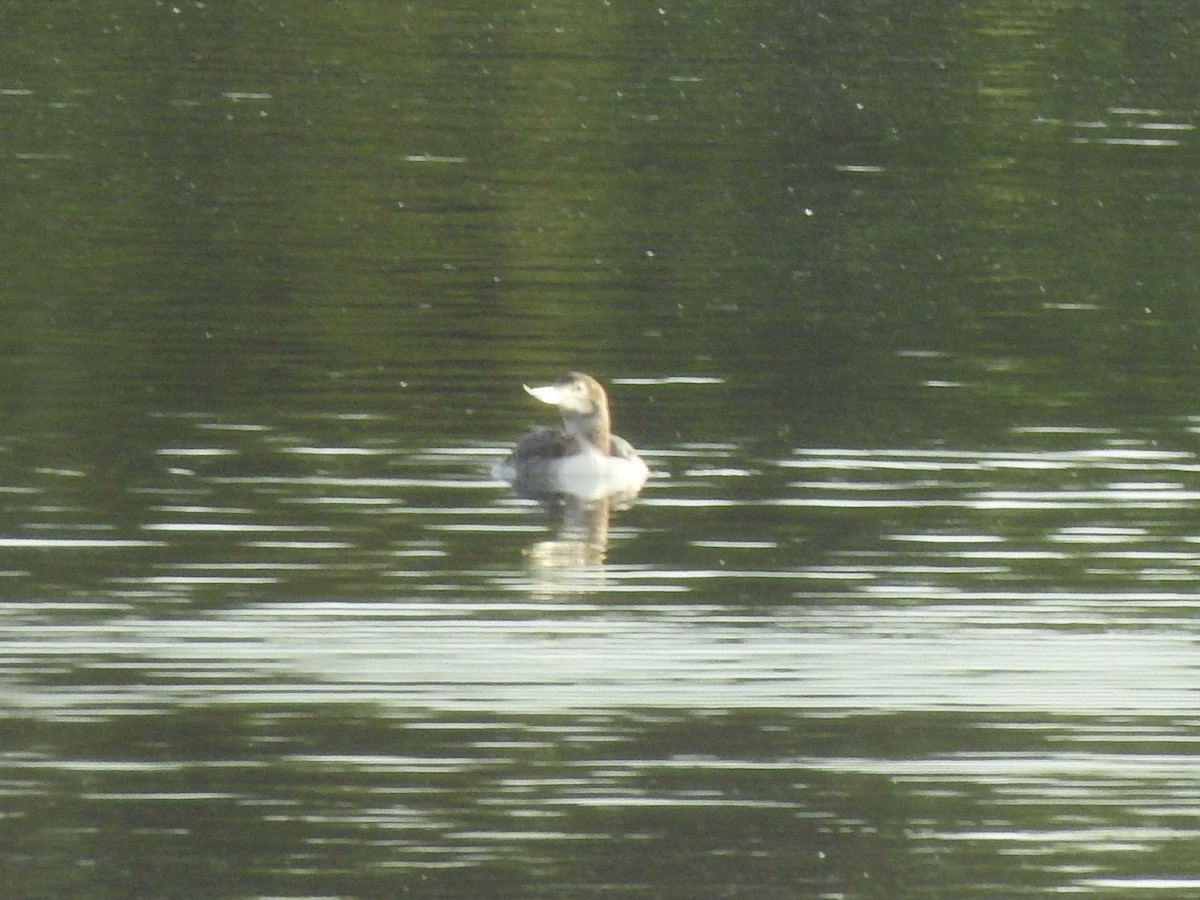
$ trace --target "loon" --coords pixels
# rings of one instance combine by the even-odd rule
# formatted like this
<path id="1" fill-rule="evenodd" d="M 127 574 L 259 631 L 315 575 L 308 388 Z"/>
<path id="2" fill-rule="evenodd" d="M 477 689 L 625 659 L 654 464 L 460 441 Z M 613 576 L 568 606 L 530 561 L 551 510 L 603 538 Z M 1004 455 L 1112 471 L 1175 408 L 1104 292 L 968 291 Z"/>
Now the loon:
<path id="1" fill-rule="evenodd" d="M 519 490 L 532 493 L 560 492 L 586 498 L 597 498 L 614 494 L 637 494 L 649 475 L 648 467 L 629 443 L 611 432 L 611 420 L 607 396 L 599 382 L 584 373 L 569 372 L 550 385 L 535 387 L 524 386 L 525 391 L 540 401 L 557 407 L 563 418 L 563 428 L 538 427 L 523 435 L 510 455 L 495 467 L 494 474 Z"/>

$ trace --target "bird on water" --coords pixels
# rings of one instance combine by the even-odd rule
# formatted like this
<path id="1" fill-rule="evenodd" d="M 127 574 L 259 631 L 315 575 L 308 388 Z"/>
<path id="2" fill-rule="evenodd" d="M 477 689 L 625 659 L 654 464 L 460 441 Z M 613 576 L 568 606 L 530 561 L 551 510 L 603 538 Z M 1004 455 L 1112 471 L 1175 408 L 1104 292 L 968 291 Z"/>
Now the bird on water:
<path id="1" fill-rule="evenodd" d="M 569 372 L 550 385 L 524 388 L 531 396 L 558 409 L 562 417 L 562 428 L 537 427 L 523 435 L 509 456 L 496 465 L 495 475 L 521 489 L 536 491 L 558 491 L 579 496 L 597 497 L 612 494 L 635 494 L 650 475 L 648 468 L 629 442 L 612 433 L 607 394 L 599 382 L 584 373 Z"/>

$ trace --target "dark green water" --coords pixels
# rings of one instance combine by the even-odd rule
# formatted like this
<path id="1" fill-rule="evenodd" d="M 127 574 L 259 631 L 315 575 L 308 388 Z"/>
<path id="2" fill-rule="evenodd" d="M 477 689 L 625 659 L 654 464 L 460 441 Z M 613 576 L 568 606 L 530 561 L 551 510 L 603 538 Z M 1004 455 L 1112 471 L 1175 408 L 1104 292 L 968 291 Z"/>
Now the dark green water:
<path id="1" fill-rule="evenodd" d="M 835 897 L 1192 896 L 1200 885 L 1198 724 L 1200 332 L 1200 157 L 1196 132 L 1200 49 L 1188 4 L 844 3 L 686 4 L 0 3 L 0 705 L 0 894 L 6 897 Z M 655 475 L 632 507 L 591 511 L 603 554 L 573 544 L 562 514 L 520 500 L 488 476 L 490 463 L 544 413 L 520 388 L 581 368 L 610 385 L 618 431 L 645 451 Z"/>

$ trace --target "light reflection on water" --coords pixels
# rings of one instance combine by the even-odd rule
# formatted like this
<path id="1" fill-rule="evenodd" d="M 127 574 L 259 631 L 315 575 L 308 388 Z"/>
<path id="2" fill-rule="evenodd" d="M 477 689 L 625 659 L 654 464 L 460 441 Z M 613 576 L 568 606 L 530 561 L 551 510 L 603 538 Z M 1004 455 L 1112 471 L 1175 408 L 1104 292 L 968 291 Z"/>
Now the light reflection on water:
<path id="1" fill-rule="evenodd" d="M 173 748 L 174 761 L 57 756 L 32 749 L 6 759 L 18 795 L 88 773 L 81 801 L 104 806 L 167 802 L 197 809 L 233 804 L 260 827 L 369 828 L 376 866 L 469 867 L 549 845 L 555 858 L 593 860 L 597 844 L 627 847 L 625 829 L 607 816 L 685 816 L 698 807 L 760 817 L 769 858 L 783 860 L 796 822 L 811 822 L 814 860 L 860 824 L 850 809 L 862 779 L 882 779 L 916 808 L 902 826 L 914 846 L 977 861 L 1018 854 L 1050 884 L 1073 890 L 1099 889 L 1113 855 L 1157 853 L 1197 835 L 1191 751 L 1200 674 L 1191 627 L 1200 601 L 1181 582 L 1200 566 L 1197 536 L 1170 529 L 1160 513 L 1191 503 L 1192 458 L 1084 432 L 1070 439 L 1097 445 L 1045 451 L 801 450 L 784 459 L 749 459 L 734 446 L 689 445 L 655 456 L 657 474 L 638 503 L 602 518 L 604 555 L 573 554 L 559 514 L 510 496 L 484 473 L 499 447 L 438 447 L 415 453 L 298 439 L 265 427 L 214 429 L 221 446 L 174 446 L 159 456 L 182 464 L 132 492 L 145 505 L 133 529 L 72 529 L 32 493 L 23 514 L 38 537 L 5 536 L 5 549 L 38 556 L 8 575 L 16 597 L 56 560 L 105 587 L 72 601 L 15 600 L 0 604 L 0 640 L 7 668 L 3 699 L 10 716 L 59 728 L 227 713 L 273 750 L 269 761 L 240 752 L 210 763 Z M 431 737 L 414 753 L 389 752 L 386 742 L 341 749 L 315 716 L 359 730 L 368 724 Z M 298 772 L 302 781 L 373 785 L 334 805 L 291 783 Z M 936 799 L 973 797 L 965 820 L 945 819 Z M 968 743 L 941 737 L 940 718 L 969 733 Z M 276 733 L 291 721 L 311 723 L 308 738 Z M 328 864 L 328 847 L 310 845 L 312 865 Z M 792 878 L 816 878 L 811 866 L 790 862 Z M 754 741 L 722 738 L 734 720 Z M 840 785 L 817 801 L 815 783 Z"/>
<path id="2" fill-rule="evenodd" d="M 47 671 L 56 661 L 139 674 L 127 691 L 107 690 L 104 711 L 91 688 L 43 686 L 12 696 L 16 707 L 50 713 L 83 710 L 90 716 L 119 712 L 122 706 L 165 709 L 177 703 L 372 702 L 383 711 L 419 708 L 504 715 L 618 712 L 646 707 L 715 712 L 749 709 L 783 709 L 841 715 L 923 711 L 1021 712 L 1054 714 L 1189 715 L 1200 680 L 1193 639 L 1178 629 L 1196 603 L 1125 610 L 1115 621 L 1095 599 L 1061 598 L 1054 600 L 983 601 L 903 609 L 847 605 L 748 616 L 708 606 L 464 603 L 448 601 L 272 603 L 192 620 L 73 625 L 9 624 L 6 640 L 12 673 Z"/>

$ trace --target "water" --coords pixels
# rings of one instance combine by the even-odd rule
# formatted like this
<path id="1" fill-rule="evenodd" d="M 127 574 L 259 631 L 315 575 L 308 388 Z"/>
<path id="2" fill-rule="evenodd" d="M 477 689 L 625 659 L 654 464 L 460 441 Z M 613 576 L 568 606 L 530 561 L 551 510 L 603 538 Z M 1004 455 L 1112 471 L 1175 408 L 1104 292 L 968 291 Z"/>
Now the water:
<path id="1" fill-rule="evenodd" d="M 487 8 L 94 6 L 64 18 L 0 3 L 6 25 L 0 79 L 0 176 L 5 184 L 0 521 L 2 894 L 13 897 L 773 896 L 798 897 L 1190 896 L 1197 890 L 1197 533 L 1195 261 L 1195 59 L 1184 6 L 1059 8 L 835 6 Z M 541 507 L 492 480 L 489 465 L 546 412 L 520 390 L 574 367 L 609 384 L 618 432 L 644 450 L 654 476 L 633 504 Z"/>

